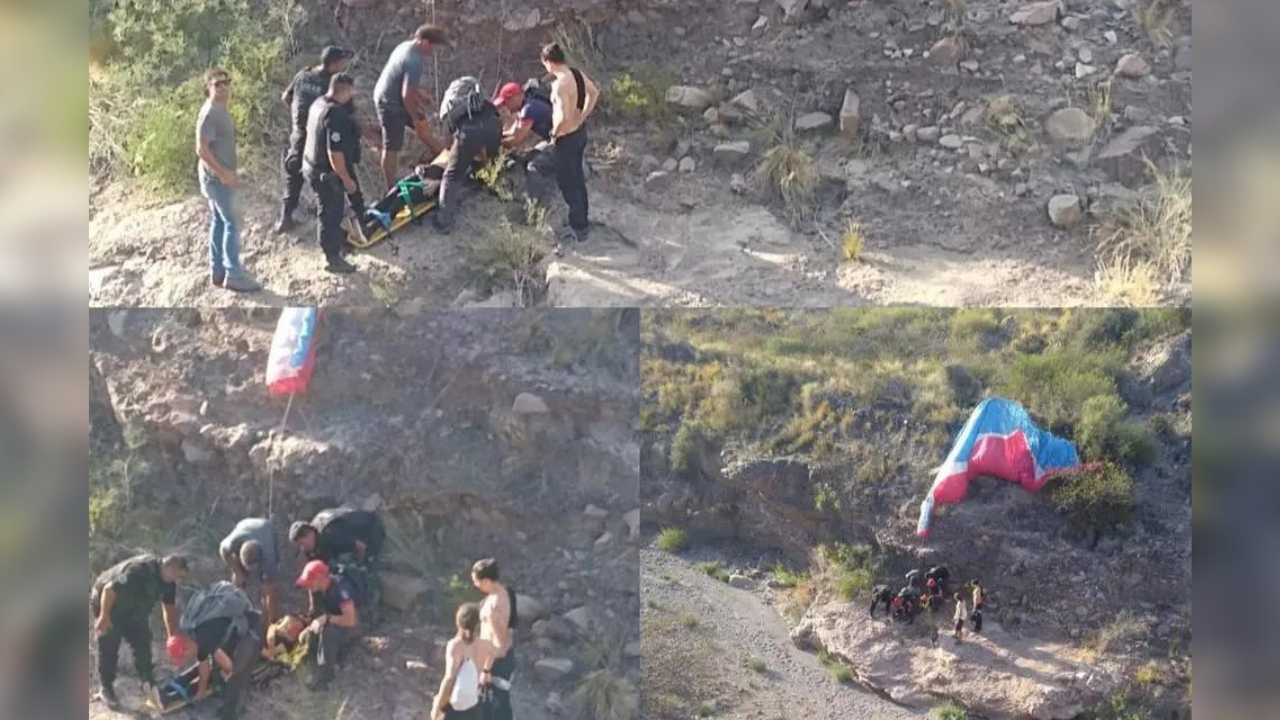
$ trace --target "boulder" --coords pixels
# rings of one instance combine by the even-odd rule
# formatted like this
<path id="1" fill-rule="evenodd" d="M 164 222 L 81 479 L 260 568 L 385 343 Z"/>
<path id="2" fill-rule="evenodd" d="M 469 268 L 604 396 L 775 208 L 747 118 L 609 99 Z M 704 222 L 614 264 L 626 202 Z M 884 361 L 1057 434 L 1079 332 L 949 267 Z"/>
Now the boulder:
<path id="1" fill-rule="evenodd" d="M 744 575 L 737 573 L 729 575 L 728 584 L 732 587 L 739 589 L 748 590 L 754 587 L 755 583 L 752 579 Z"/>
<path id="2" fill-rule="evenodd" d="M 1177 388 L 1191 379 L 1191 338 L 1188 333 L 1153 349 L 1143 361 L 1144 375 L 1157 395 Z"/>
<path id="3" fill-rule="evenodd" d="M 1067 107 L 1059 110 L 1050 115 L 1045 122 L 1045 129 L 1050 138 L 1055 142 L 1070 146 L 1081 146 L 1089 142 L 1097 128 L 1096 122 L 1084 110 L 1074 107 Z"/>
<path id="4" fill-rule="evenodd" d="M 1061 10 L 1059 0 L 1045 0 L 1039 2 L 1035 2 L 1025 5 L 1010 16 L 1009 20 L 1012 24 L 1024 26 L 1040 26 L 1049 24 L 1056 21 Z"/>
<path id="5" fill-rule="evenodd" d="M 960 149 L 964 144 L 963 140 L 959 135 L 953 134 L 948 134 L 940 138 L 938 142 L 942 147 L 953 150 Z"/>
<path id="6" fill-rule="evenodd" d="M 696 171 L 696 160 L 691 156 L 686 156 L 679 161 L 678 168 L 678 172 L 687 174 Z"/>
<path id="7" fill-rule="evenodd" d="M 389 571 L 379 571 L 378 576 L 383 602 L 387 605 L 401 612 L 408 612 L 414 609 L 419 601 L 430 589 L 430 585 L 421 578 Z"/>
<path id="8" fill-rule="evenodd" d="M 666 94 L 666 101 L 671 104 L 701 112 L 714 104 L 714 97 L 708 92 L 697 87 L 676 85 L 668 88 Z"/>
<path id="9" fill-rule="evenodd" d="M 585 606 L 581 606 L 564 614 L 562 618 L 566 621 L 581 633 L 589 633 L 594 625 L 594 615 L 589 607 Z"/>
<path id="10" fill-rule="evenodd" d="M 180 445 L 185 461 L 192 464 L 204 464 L 212 461 L 215 457 L 215 453 L 188 439 L 183 439 Z"/>
<path id="11" fill-rule="evenodd" d="M 920 127 L 916 133 L 917 137 L 920 142 L 928 143 L 937 142 L 941 135 L 939 127 L 934 126 Z"/>
<path id="12" fill-rule="evenodd" d="M 759 102 L 756 94 L 753 89 L 748 89 L 737 95 L 731 100 L 731 104 L 748 112 L 753 114 L 759 112 Z"/>
<path id="13" fill-rule="evenodd" d="M 1141 78 L 1151 73 L 1152 69 L 1150 65 L 1137 53 L 1127 53 L 1118 60 L 1115 71 L 1117 75 L 1128 78 Z"/>
<path id="14" fill-rule="evenodd" d="M 958 37 L 945 37 L 934 43 L 929 52 L 929 59 L 933 64 L 945 67 L 955 67 L 963 59 L 965 52 L 965 45 Z"/>
<path id="15" fill-rule="evenodd" d="M 515 399 L 512 409 L 512 413 L 516 415 L 545 414 L 550 413 L 550 410 L 543 399 L 531 393 L 522 392 Z"/>
<path id="16" fill-rule="evenodd" d="M 801 19 L 805 10 L 808 8 L 809 0 L 777 0 L 778 6 L 782 9 L 784 16 L 784 21 L 794 23 L 798 23 Z"/>
<path id="17" fill-rule="evenodd" d="M 534 670 L 537 676 L 545 681 L 552 681 L 557 680 L 569 674 L 573 671 L 574 664 L 572 660 L 565 658 L 542 658 L 535 662 Z"/>
<path id="18" fill-rule="evenodd" d="M 518 614 L 521 619 L 530 623 L 549 617 L 549 609 L 545 603 L 533 597 L 518 593 L 516 602 L 517 606 Z"/>
<path id="19" fill-rule="evenodd" d="M 834 119 L 829 114 L 819 111 L 814 111 L 798 117 L 795 121 L 795 127 L 798 132 L 816 132 L 823 131 L 831 127 L 834 123 Z"/>
<path id="20" fill-rule="evenodd" d="M 737 167 L 750 153 L 751 147 L 747 140 L 717 144 L 713 150 L 713 159 L 716 165 L 727 167 Z"/>
<path id="21" fill-rule="evenodd" d="M 851 88 L 846 90 L 839 118 L 839 130 L 845 136 L 851 139 L 857 139 L 860 133 L 860 96 Z"/>
<path id="22" fill-rule="evenodd" d="M 628 536 L 631 541 L 639 540 L 641 520 L 640 509 L 637 508 L 624 514 L 622 520 L 628 531 Z"/>
<path id="23" fill-rule="evenodd" d="M 673 178 L 670 172 L 660 170 L 649 173 L 646 177 L 644 183 L 645 188 L 651 191 L 660 191 L 665 189 L 670 186 Z"/>
<path id="24" fill-rule="evenodd" d="M 1135 126 L 1126 129 L 1115 135 L 1098 154 L 1098 159 L 1108 159 L 1130 155 L 1142 146 L 1148 138 L 1159 132 L 1158 128 L 1149 126 Z"/>
<path id="25" fill-rule="evenodd" d="M 1047 208 L 1050 219 L 1055 226 L 1066 229 L 1073 227 L 1079 223 L 1083 216 L 1083 211 L 1080 198 L 1076 195 L 1066 194 L 1054 195 L 1049 201 Z"/>

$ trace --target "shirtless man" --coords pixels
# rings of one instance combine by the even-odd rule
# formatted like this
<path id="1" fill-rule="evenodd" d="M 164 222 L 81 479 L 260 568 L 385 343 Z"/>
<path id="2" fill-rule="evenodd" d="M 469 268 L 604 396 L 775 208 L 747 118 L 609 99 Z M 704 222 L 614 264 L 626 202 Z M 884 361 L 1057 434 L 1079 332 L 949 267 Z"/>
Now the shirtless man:
<path id="1" fill-rule="evenodd" d="M 552 118 L 551 139 L 554 146 L 555 172 L 558 186 L 568 206 L 568 238 L 577 241 L 585 241 L 589 227 L 588 212 L 589 206 L 584 167 L 584 154 L 588 139 L 584 123 L 594 110 L 599 98 L 599 90 L 595 83 L 579 70 L 568 66 L 563 48 L 556 42 L 542 47 L 541 58 L 545 70 L 554 76 L 551 92 L 553 114 Z"/>
<path id="2" fill-rule="evenodd" d="M 489 685 L 492 693 L 492 720 L 512 720 L 512 710 L 510 696 L 511 680 L 515 670 L 515 655 L 513 647 L 513 631 L 516 627 L 518 619 L 516 593 L 499 582 L 499 568 L 495 559 L 489 558 L 475 562 L 471 574 L 474 585 L 486 596 L 481 606 L 480 615 L 481 619 L 480 638 L 493 643 L 494 652 L 486 667 L 482 668 L 481 683 Z"/>

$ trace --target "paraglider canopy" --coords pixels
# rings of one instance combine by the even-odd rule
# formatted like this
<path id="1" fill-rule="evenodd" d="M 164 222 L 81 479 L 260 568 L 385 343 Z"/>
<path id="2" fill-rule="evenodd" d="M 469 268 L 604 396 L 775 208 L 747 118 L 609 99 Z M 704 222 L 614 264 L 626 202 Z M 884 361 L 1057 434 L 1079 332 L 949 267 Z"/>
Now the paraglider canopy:
<path id="1" fill-rule="evenodd" d="M 937 471 L 933 485 L 922 502 L 916 535 L 924 538 L 928 535 L 935 505 L 956 503 L 966 497 L 971 479 L 984 474 L 1017 483 L 1029 491 L 1037 492 L 1053 477 L 1080 469 L 1080 461 L 1074 444 L 1039 427 L 1020 404 L 1003 398 L 989 398 L 977 406 L 956 438 L 945 462 Z"/>
<path id="2" fill-rule="evenodd" d="M 279 318 L 269 355 L 266 379 L 271 396 L 290 395 L 305 392 L 313 372 L 315 359 L 315 346 L 314 337 L 318 313 L 316 308 L 291 308 L 284 308 Z"/>

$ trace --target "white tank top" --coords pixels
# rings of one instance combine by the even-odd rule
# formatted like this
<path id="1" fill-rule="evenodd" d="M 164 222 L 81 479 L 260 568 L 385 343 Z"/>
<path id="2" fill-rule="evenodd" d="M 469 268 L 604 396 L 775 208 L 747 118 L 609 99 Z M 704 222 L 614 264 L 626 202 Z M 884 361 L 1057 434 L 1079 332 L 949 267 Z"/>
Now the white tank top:
<path id="1" fill-rule="evenodd" d="M 453 687 L 450 699 L 450 704 L 454 710 L 463 711 L 468 710 L 476 706 L 479 701 L 479 676 L 476 666 L 470 658 L 465 658 L 462 663 Z"/>

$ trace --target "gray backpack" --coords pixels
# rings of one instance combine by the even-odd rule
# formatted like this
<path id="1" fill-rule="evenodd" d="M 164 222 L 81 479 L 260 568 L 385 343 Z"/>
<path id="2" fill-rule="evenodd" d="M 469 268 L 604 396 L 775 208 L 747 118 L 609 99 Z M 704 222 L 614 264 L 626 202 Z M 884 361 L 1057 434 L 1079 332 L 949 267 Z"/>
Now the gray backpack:
<path id="1" fill-rule="evenodd" d="M 228 581 L 221 581 L 195 594 L 188 603 L 179 621 L 179 632 L 190 637 L 198 626 L 213 620 L 228 619 L 232 621 L 219 645 L 224 645 L 234 629 L 245 635 L 249 630 L 248 614 L 252 609 L 252 604 L 245 592 Z"/>
<path id="2" fill-rule="evenodd" d="M 472 76 L 463 76 L 452 81 L 447 88 L 440 105 L 439 118 L 450 133 L 455 132 L 464 120 L 473 118 L 482 112 L 488 101 L 481 92 L 479 80 Z"/>

